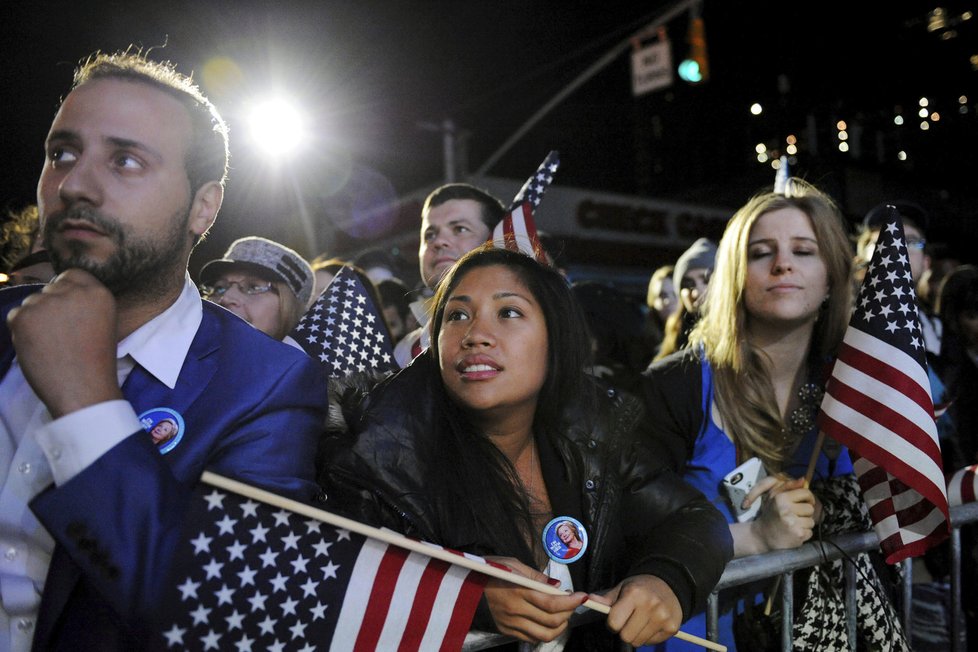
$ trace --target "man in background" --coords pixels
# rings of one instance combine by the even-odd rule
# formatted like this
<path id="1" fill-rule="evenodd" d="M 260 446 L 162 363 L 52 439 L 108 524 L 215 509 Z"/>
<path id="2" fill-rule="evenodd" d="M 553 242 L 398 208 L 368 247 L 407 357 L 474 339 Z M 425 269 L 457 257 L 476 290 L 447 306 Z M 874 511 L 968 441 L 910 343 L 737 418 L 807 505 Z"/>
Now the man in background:
<path id="1" fill-rule="evenodd" d="M 423 204 L 422 212 L 421 235 L 419 249 L 419 263 L 422 280 L 429 295 L 449 268 L 464 254 L 487 242 L 491 237 L 493 228 L 503 219 L 506 211 L 502 203 L 487 192 L 468 184 L 459 183 L 441 186 L 430 193 Z M 395 359 L 402 368 L 428 346 L 426 301 L 422 300 L 412 303 L 412 310 L 421 327 L 409 333 L 395 346 Z"/>

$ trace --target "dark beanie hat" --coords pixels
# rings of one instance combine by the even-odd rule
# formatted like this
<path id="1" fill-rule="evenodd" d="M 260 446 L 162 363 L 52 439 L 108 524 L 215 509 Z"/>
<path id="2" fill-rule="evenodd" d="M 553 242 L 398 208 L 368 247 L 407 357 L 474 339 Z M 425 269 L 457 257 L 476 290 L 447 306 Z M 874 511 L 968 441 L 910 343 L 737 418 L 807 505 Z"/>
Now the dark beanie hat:
<path id="1" fill-rule="evenodd" d="M 675 265 L 672 278 L 677 293 L 681 285 L 681 280 L 689 269 L 704 268 L 713 271 L 717 247 L 713 242 L 706 238 L 699 238 L 679 258 Z"/>

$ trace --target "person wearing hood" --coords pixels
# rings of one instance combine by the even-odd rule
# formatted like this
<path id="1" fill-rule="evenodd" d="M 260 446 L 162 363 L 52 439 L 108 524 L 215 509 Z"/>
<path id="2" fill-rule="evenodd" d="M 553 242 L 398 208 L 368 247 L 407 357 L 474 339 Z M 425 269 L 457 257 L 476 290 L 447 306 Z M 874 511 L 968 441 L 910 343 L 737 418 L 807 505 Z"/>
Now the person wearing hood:
<path id="1" fill-rule="evenodd" d="M 717 245 L 707 238 L 699 238 L 680 256 L 674 267 L 672 279 L 679 296 L 679 305 L 666 322 L 664 338 L 655 359 L 660 360 L 674 352 L 685 348 L 689 334 L 698 319 L 701 307 L 705 298 L 710 276 L 713 270 L 717 249 Z"/>

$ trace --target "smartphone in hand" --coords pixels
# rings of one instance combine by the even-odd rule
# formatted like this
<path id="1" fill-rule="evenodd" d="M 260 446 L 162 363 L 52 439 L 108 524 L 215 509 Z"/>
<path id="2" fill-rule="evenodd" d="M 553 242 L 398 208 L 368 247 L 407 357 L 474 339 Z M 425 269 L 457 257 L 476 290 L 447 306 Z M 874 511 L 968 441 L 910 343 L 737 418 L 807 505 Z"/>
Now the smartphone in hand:
<path id="1" fill-rule="evenodd" d="M 755 485 L 768 475 L 759 457 L 753 457 L 736 468 L 725 476 L 722 483 L 730 501 L 733 512 L 738 522 L 746 522 L 754 519 L 759 511 L 763 498 L 756 499 L 748 509 L 743 509 L 742 504 L 747 495 Z"/>

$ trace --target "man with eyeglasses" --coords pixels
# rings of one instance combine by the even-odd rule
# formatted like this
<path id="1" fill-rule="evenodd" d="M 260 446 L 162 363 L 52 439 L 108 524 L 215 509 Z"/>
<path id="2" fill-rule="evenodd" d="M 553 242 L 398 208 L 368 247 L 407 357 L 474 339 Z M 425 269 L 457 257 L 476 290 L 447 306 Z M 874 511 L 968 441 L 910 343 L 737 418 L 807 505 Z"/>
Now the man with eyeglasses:
<path id="1" fill-rule="evenodd" d="M 127 650 L 162 647 L 147 626 L 165 587 L 192 488 L 206 468 L 304 501 L 318 495 L 313 463 L 320 426 L 326 414 L 326 387 L 318 366 L 303 354 L 258 332 L 225 310 L 202 300 L 186 272 L 190 252 L 212 225 L 222 203 L 227 165 L 227 130 L 221 117 L 190 79 L 166 64 L 127 52 L 92 57 L 76 71 L 73 88 L 63 100 L 48 135 L 37 195 L 45 246 L 59 275 L 48 285 L 0 290 L 0 650 L 58 649 Z M 170 432 L 154 444 L 152 428 L 168 420 Z"/>

